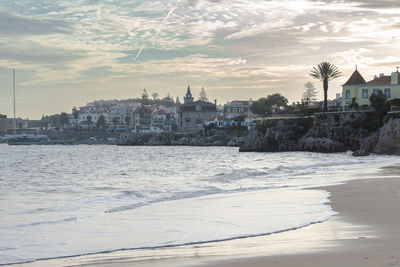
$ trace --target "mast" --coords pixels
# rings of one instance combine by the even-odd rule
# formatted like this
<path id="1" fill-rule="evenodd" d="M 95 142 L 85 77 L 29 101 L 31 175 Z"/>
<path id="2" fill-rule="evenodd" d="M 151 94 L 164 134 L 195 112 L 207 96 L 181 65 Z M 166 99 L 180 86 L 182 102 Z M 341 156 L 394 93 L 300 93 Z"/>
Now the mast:
<path id="1" fill-rule="evenodd" d="M 13 121 L 14 135 L 14 141 L 16 137 L 16 100 L 15 83 L 15 71 L 13 67 L 13 97 L 14 107 L 13 111 L 14 115 Z"/>

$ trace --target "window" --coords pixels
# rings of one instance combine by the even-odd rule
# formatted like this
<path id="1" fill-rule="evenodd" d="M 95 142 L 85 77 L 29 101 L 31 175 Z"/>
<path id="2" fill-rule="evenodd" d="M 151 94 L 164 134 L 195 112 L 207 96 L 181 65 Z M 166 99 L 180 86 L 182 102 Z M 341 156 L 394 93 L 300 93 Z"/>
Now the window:
<path id="1" fill-rule="evenodd" d="M 350 107 L 349 106 L 345 106 L 345 111 L 350 111 Z"/>
<path id="2" fill-rule="evenodd" d="M 373 94 L 379 94 L 377 93 L 381 90 L 379 89 L 373 89 Z"/>
<path id="3" fill-rule="evenodd" d="M 363 89 L 362 92 L 362 98 L 367 99 L 368 99 L 368 89 Z"/>
<path id="4" fill-rule="evenodd" d="M 385 90 L 384 88 L 384 93 L 386 97 L 387 98 L 391 98 L 391 89 L 387 88 Z"/>
<path id="5" fill-rule="evenodd" d="M 349 99 L 351 98 L 351 91 L 350 90 L 346 90 L 346 98 Z"/>

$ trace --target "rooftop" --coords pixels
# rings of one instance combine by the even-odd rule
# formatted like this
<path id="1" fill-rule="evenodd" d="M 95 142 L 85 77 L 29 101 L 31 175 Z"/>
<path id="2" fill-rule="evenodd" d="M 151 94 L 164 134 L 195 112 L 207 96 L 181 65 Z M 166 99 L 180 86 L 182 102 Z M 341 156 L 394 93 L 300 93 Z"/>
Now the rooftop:
<path id="1" fill-rule="evenodd" d="M 350 85 L 365 84 L 366 82 L 364 78 L 362 76 L 358 71 L 359 70 L 355 70 L 349 79 L 344 85 Z"/>
<path id="2" fill-rule="evenodd" d="M 380 76 L 366 83 L 366 85 L 390 85 L 391 83 L 391 76 Z M 400 75 L 398 75 L 398 79 L 397 84 L 400 84 Z"/>

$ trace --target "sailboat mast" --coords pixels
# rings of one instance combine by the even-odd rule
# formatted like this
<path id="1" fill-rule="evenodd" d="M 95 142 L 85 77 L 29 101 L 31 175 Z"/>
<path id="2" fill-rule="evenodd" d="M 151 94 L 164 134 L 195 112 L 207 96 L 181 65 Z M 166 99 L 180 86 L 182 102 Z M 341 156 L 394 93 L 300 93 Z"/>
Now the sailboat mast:
<path id="1" fill-rule="evenodd" d="M 14 141 L 16 137 L 16 100 L 15 83 L 15 71 L 13 67 L 13 97 L 14 107 L 13 111 L 14 115 L 13 121 L 14 135 Z"/>

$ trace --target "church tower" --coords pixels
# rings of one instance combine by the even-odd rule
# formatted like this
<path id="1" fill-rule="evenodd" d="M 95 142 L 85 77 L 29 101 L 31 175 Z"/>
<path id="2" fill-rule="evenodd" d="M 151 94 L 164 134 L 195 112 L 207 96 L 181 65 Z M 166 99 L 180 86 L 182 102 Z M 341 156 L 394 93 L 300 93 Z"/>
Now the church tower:
<path id="1" fill-rule="evenodd" d="M 187 91 L 185 98 L 184 96 L 184 104 L 192 103 L 194 100 L 194 99 L 191 92 L 190 87 L 189 85 Z"/>

